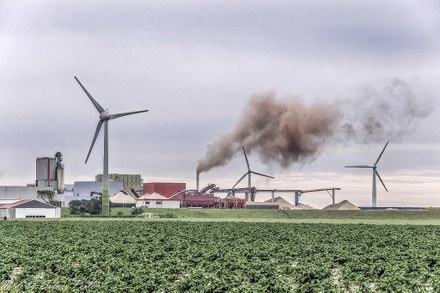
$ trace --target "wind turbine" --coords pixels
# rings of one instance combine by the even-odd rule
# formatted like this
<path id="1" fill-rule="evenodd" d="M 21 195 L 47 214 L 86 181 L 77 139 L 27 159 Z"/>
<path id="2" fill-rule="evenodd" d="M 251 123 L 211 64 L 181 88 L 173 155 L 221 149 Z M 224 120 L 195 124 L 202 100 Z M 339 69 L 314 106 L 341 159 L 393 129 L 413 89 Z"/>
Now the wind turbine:
<path id="1" fill-rule="evenodd" d="M 232 189 L 236 186 L 247 176 L 248 176 L 248 184 L 250 199 L 252 201 L 254 201 L 254 195 L 252 190 L 251 179 L 251 174 L 253 174 L 270 178 L 275 179 L 274 177 L 260 173 L 253 171 L 250 169 L 250 165 L 248 160 L 244 146 L 242 146 L 242 147 L 246 162 L 248 171 L 237 181 L 231 189 Z"/>
<path id="2" fill-rule="evenodd" d="M 104 147 L 103 170 L 103 175 L 102 206 L 102 215 L 107 216 L 109 215 L 109 187 L 108 164 L 108 121 L 114 119 L 129 115 L 141 113 L 150 111 L 146 110 L 128 112 L 116 114 L 111 114 L 106 110 L 98 103 L 81 83 L 75 75 L 74 77 L 79 84 L 95 107 L 99 113 L 99 117 L 100 119 L 97 125 L 95 133 L 93 138 L 92 143 L 86 158 L 85 162 L 86 164 L 88 160 L 102 126 L 104 125 Z"/>
<path id="3" fill-rule="evenodd" d="M 347 166 L 344 167 L 348 168 L 370 168 L 373 170 L 372 189 L 372 207 L 376 207 L 376 176 L 377 176 L 385 189 L 388 193 L 388 190 L 379 174 L 377 170 L 377 165 L 383 154 L 389 142 L 388 140 L 385 145 L 377 159 L 374 165 L 361 165 Z"/>

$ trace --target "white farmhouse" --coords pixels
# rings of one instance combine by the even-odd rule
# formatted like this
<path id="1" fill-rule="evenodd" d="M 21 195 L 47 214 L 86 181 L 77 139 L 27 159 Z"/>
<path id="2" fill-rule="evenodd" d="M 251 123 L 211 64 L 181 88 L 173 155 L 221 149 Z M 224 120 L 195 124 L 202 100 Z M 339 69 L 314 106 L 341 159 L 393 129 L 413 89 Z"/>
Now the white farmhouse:
<path id="1" fill-rule="evenodd" d="M 39 201 L 34 199 L 22 199 L 12 201 L 10 200 L 0 201 L 0 218 L 57 218 L 61 218 L 61 209 L 55 206 L 45 203 Z"/>

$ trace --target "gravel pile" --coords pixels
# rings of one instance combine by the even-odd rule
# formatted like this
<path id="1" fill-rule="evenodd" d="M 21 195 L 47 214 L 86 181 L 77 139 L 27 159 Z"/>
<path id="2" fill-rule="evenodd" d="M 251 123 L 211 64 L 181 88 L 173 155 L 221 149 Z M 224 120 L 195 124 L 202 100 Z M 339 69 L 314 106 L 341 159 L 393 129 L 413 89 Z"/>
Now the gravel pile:
<path id="1" fill-rule="evenodd" d="M 344 200 L 339 203 L 333 205 L 333 204 L 327 206 L 322 209 L 324 210 L 360 210 L 357 206 L 347 200 Z"/>
<path id="2" fill-rule="evenodd" d="M 280 208 L 280 209 L 289 210 L 313 210 L 316 209 L 309 205 L 300 203 L 297 207 L 285 200 L 284 198 L 280 197 L 275 197 L 274 200 L 275 203 L 279 204 Z M 272 201 L 271 199 L 264 201 L 267 203 L 271 203 Z"/>

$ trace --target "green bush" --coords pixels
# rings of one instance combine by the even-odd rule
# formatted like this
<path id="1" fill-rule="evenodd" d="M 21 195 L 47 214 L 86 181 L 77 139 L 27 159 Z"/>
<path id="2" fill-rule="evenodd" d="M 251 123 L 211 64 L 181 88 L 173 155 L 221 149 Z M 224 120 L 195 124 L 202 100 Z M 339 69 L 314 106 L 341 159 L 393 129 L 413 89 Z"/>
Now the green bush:
<path id="1" fill-rule="evenodd" d="M 173 214 L 167 213 L 163 214 L 158 214 L 158 217 L 161 218 L 177 218 L 177 216 Z"/>
<path id="2" fill-rule="evenodd" d="M 70 214 L 75 215 L 85 215 L 83 214 L 97 215 L 101 213 L 102 206 L 101 201 L 100 199 L 95 199 L 93 198 L 89 200 L 74 200 L 69 202 L 69 206 Z"/>
<path id="3" fill-rule="evenodd" d="M 144 213 L 144 209 L 140 207 L 136 207 L 131 210 L 131 215 L 132 215 L 136 216 L 141 214 Z"/>

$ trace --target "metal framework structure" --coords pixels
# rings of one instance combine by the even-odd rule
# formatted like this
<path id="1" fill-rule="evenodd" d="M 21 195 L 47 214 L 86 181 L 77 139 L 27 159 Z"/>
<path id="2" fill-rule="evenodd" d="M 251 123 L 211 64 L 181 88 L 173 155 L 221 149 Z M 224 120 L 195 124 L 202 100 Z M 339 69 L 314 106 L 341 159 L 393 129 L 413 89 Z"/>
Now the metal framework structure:
<path id="1" fill-rule="evenodd" d="M 237 205 L 244 205 L 246 200 L 239 199 L 234 195 L 237 193 L 243 193 L 247 195 L 250 192 L 255 195 L 258 192 L 270 192 L 272 195 L 272 201 L 274 203 L 275 193 L 294 193 L 294 205 L 298 207 L 300 198 L 303 194 L 308 193 L 318 192 L 325 191 L 331 196 L 332 200 L 332 204 L 335 204 L 335 190 L 341 190 L 341 188 L 335 187 L 324 188 L 303 190 L 295 189 L 258 189 L 254 187 L 233 188 L 229 188 L 223 189 L 218 187 L 214 184 L 210 184 L 199 191 L 194 189 L 183 190 L 178 192 L 169 198 L 175 198 L 179 196 L 196 195 L 194 196 L 201 195 L 211 194 L 213 195 L 217 193 L 225 193 L 227 194 L 222 201 L 223 207 L 231 205 L 229 206 L 237 207 Z M 239 203 L 235 200 L 240 200 L 244 203 Z M 249 196 L 245 196 L 246 199 L 249 199 Z"/>
<path id="2" fill-rule="evenodd" d="M 331 196 L 332 200 L 332 204 L 335 204 L 335 190 L 341 190 L 341 188 L 335 187 L 324 188 L 316 189 L 305 190 L 293 189 L 258 189 L 254 187 L 249 188 L 247 187 L 245 188 L 236 188 L 224 189 L 216 188 L 212 189 L 212 193 L 228 193 L 227 198 L 235 198 L 235 193 L 246 193 L 251 190 L 252 194 L 256 194 L 258 192 L 272 192 L 272 202 L 274 201 L 275 193 L 294 193 L 294 206 L 298 206 L 300 198 L 302 194 L 309 193 L 325 191 Z"/>

